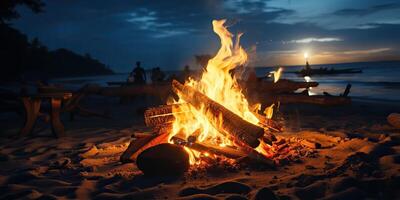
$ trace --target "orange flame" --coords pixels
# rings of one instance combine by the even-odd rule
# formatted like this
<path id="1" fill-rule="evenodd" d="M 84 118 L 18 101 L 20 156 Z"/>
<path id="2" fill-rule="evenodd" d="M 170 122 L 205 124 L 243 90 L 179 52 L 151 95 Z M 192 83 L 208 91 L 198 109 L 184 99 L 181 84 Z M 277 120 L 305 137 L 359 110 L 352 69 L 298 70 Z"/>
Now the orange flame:
<path id="1" fill-rule="evenodd" d="M 184 84 L 189 85 L 230 110 L 247 121 L 254 124 L 258 124 L 259 120 L 249 108 L 249 103 L 241 91 L 241 89 L 235 77 L 230 74 L 230 70 L 246 64 L 248 57 L 245 51 L 239 44 L 241 34 L 237 35 L 235 43 L 233 41 L 233 36 L 224 25 L 226 20 L 213 20 L 213 30 L 220 38 L 221 42 L 221 46 L 214 58 L 210 59 L 205 70 L 202 75 L 200 80 L 196 81 L 190 77 Z M 175 120 L 173 124 L 173 128 L 171 136 L 177 136 L 185 139 L 192 135 L 196 136 L 198 142 L 206 142 L 209 144 L 221 146 L 232 145 L 233 142 L 215 128 L 210 121 L 219 122 L 213 124 L 220 124 L 223 120 L 220 118 L 216 119 L 209 115 L 203 108 L 197 109 L 188 104 L 179 104 L 180 106 L 174 108 L 174 112 Z M 195 163 L 195 158 L 199 156 L 195 151 L 188 151 L 191 155 L 191 164 Z M 186 102 L 180 97 L 178 101 L 172 103 L 184 103 Z M 182 94 L 177 94 L 179 98 Z M 184 110 L 187 112 L 179 112 Z"/>

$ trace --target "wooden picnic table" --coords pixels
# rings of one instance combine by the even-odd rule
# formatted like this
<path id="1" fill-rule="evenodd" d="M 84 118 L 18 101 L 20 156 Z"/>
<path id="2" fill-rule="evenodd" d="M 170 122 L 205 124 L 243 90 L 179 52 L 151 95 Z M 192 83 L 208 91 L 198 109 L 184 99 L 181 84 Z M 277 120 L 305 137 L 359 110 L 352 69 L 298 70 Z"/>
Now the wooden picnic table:
<path id="1" fill-rule="evenodd" d="M 68 99 L 72 97 L 72 93 L 68 92 L 57 92 L 55 93 L 40 93 L 32 95 L 27 95 L 22 97 L 22 101 L 24 106 L 26 115 L 25 119 L 25 123 L 23 127 L 20 132 L 20 136 L 26 136 L 32 133 L 34 128 L 41 109 L 41 105 L 43 101 L 50 101 L 50 110 L 47 112 L 49 113 L 52 132 L 56 137 L 60 137 L 64 136 L 64 127 L 60 119 L 60 114 L 62 101 Z"/>

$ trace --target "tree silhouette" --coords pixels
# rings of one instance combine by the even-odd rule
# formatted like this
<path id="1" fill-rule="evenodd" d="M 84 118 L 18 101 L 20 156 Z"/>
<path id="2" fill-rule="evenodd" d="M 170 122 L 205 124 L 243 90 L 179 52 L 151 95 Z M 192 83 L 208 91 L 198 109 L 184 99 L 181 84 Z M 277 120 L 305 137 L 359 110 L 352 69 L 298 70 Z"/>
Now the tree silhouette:
<path id="1" fill-rule="evenodd" d="M 24 5 L 31 9 L 33 12 L 38 13 L 43 11 L 43 8 L 45 4 L 40 0 L 1 0 L 0 3 L 0 24 L 5 24 L 6 22 L 20 17 L 20 16 L 16 10 L 16 7 L 20 5 Z"/>
<path id="2" fill-rule="evenodd" d="M 41 0 L 0 0 L 0 70 L 0 82 L 7 81 L 45 79 L 56 77 L 95 75 L 112 74 L 113 72 L 105 65 L 90 56 L 90 54 L 80 55 L 66 49 L 61 49 L 50 51 L 38 38 L 34 38 L 29 42 L 27 36 L 14 28 L 10 27 L 6 22 L 19 17 L 15 7 L 21 5 L 25 5 L 31 9 L 36 13 L 42 11 L 44 5 Z"/>

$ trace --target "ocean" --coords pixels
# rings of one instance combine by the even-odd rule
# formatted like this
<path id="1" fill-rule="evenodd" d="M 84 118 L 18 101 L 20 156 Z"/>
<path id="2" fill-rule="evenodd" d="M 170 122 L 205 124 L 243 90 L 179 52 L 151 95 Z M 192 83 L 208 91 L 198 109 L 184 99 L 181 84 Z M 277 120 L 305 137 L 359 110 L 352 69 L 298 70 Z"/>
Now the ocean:
<path id="1" fill-rule="evenodd" d="M 314 76 L 310 77 L 312 81 L 318 82 L 319 86 L 311 89 L 311 94 L 322 94 L 323 92 L 327 92 L 333 95 L 338 95 L 342 93 L 348 83 L 352 85 L 350 95 L 355 99 L 400 101 L 400 61 L 391 61 L 389 62 L 371 62 L 357 63 L 335 64 L 312 65 L 311 68 L 317 68 L 322 67 L 338 69 L 353 68 L 358 68 L 362 70 L 362 73 L 354 74 L 342 74 L 334 75 Z M 86 83 L 94 83 L 106 86 L 107 82 L 118 81 L 124 81 L 127 79 L 128 73 L 123 73 L 119 74 L 103 76 L 79 77 L 58 79 L 51 81 L 55 83 L 60 83 L 64 85 L 68 88 L 77 88 Z M 300 70 L 303 66 L 289 66 L 284 68 L 282 78 L 298 81 L 305 81 L 303 78 L 292 72 Z M 259 76 L 263 76 L 274 70 L 278 70 L 278 67 L 256 67 L 256 74 Z M 167 71 L 166 75 L 179 74 L 179 71 Z M 149 72 L 146 77 L 150 77 Z"/>

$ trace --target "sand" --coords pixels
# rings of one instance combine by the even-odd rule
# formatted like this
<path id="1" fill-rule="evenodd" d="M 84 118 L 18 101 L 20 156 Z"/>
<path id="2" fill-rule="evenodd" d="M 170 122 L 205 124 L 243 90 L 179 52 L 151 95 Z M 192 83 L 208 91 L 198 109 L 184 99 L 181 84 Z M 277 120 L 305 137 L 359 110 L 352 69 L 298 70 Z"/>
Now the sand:
<path id="1" fill-rule="evenodd" d="M 68 115 L 64 116 L 67 137 L 58 139 L 51 137 L 49 130 L 40 123 L 37 128 L 43 130 L 37 134 L 24 138 L 14 138 L 23 119 L 19 116 L 14 114 L 2 114 L 0 153 L 0 199 L 175 199 L 400 199 L 400 130 L 391 127 L 385 120 L 386 116 L 392 112 L 400 111 L 400 105 L 387 102 L 355 102 L 352 106 L 328 107 L 298 105 L 282 106 L 277 116 L 285 121 L 285 130 L 282 136 L 295 136 L 322 143 L 322 149 L 315 150 L 315 155 L 302 157 L 299 162 L 284 164 L 276 169 L 257 170 L 248 168 L 187 175 L 178 178 L 164 177 L 146 177 L 139 171 L 134 163 L 121 164 L 118 158 L 127 147 L 133 133 L 148 131 L 144 126 L 141 113 L 144 107 L 160 103 L 152 100 L 144 104 L 142 99 L 136 99 L 131 103 L 120 105 L 117 99 L 95 97 L 86 101 L 88 107 L 111 112 L 113 119 L 87 118 L 78 117 L 72 122 L 67 121 Z"/>

